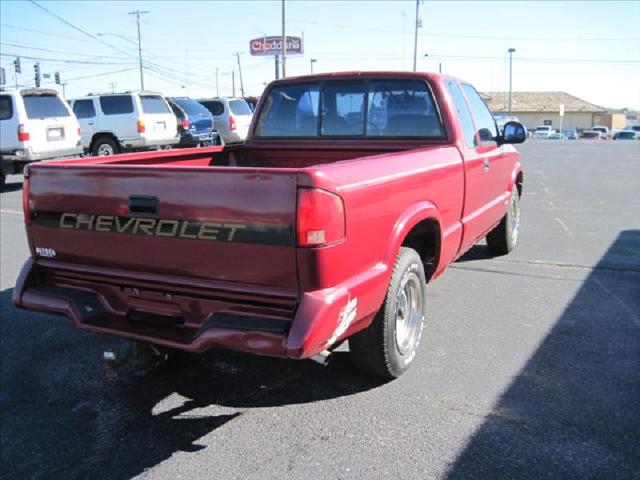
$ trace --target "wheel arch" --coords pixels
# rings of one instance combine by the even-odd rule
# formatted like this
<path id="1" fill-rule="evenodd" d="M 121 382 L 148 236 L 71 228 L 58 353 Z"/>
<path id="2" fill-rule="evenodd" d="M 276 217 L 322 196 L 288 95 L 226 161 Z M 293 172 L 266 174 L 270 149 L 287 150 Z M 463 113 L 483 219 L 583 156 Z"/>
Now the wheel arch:
<path id="1" fill-rule="evenodd" d="M 427 282 L 437 270 L 441 255 L 442 241 L 441 215 L 435 205 L 428 201 L 422 201 L 411 206 L 399 217 L 394 226 L 390 242 L 385 254 L 384 262 L 391 269 L 401 247 L 409 247 L 417 251 L 421 258 L 425 271 Z"/>
<path id="2" fill-rule="evenodd" d="M 92 149 L 96 140 L 97 140 L 102 137 L 108 137 L 114 140 L 118 145 L 119 146 L 121 145 L 119 140 L 117 136 L 113 132 L 109 131 L 101 131 L 94 133 L 91 138 L 91 140 L 89 144 L 89 149 Z"/>

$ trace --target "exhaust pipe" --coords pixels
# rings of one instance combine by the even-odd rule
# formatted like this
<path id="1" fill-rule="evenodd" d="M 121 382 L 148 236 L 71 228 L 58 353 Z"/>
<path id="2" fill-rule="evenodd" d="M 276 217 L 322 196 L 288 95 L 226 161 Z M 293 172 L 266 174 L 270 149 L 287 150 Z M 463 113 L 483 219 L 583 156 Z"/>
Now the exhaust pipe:
<path id="1" fill-rule="evenodd" d="M 309 357 L 311 361 L 312 360 L 324 366 L 328 365 L 330 361 L 331 352 L 328 350 L 324 350 L 315 355 Z"/>

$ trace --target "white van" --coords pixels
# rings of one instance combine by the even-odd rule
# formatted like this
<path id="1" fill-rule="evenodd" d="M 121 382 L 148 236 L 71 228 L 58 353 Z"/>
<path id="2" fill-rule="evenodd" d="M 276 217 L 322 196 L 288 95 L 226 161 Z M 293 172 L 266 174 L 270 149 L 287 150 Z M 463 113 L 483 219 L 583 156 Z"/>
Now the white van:
<path id="1" fill-rule="evenodd" d="M 10 91 L 0 91 L 0 157 L 2 174 L 0 179 L 3 186 L 6 175 L 21 173 L 25 164 L 32 161 L 78 155 L 82 152 L 80 137 L 80 127 L 76 118 L 69 106 L 59 95 L 56 90 L 36 88 Z"/>
<path id="2" fill-rule="evenodd" d="M 69 101 L 82 127 L 82 146 L 93 155 L 114 155 L 126 150 L 141 150 L 158 148 L 179 143 L 176 118 L 166 100 L 160 93 L 147 91 L 138 91 L 113 94 L 94 94 Z"/>

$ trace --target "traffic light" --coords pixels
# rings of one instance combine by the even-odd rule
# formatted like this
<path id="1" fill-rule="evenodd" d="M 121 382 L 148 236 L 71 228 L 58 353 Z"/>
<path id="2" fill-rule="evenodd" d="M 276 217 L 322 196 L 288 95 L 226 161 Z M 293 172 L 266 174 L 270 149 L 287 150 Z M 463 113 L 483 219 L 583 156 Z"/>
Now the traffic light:
<path id="1" fill-rule="evenodd" d="M 59 85 L 61 83 L 60 78 L 60 74 L 59 72 L 55 72 L 54 77 L 55 81 L 56 82 L 54 83 Z"/>
<path id="2" fill-rule="evenodd" d="M 41 64 L 38 63 L 34 64 L 35 78 L 35 85 L 36 87 L 40 87 L 41 83 L 41 76 L 40 65 Z"/>
<path id="3" fill-rule="evenodd" d="M 14 67 L 16 75 L 21 73 L 21 64 L 20 57 L 16 57 L 16 58 L 13 63 L 14 63 Z"/>

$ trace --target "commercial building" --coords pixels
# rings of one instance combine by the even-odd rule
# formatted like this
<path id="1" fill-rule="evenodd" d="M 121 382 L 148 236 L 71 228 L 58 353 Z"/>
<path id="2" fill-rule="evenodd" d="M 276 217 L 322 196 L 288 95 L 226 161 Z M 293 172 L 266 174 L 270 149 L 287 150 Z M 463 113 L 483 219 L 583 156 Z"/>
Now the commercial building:
<path id="1" fill-rule="evenodd" d="M 512 92 L 511 115 L 517 117 L 529 129 L 533 129 L 539 125 L 550 125 L 557 129 L 560 127 L 560 104 L 564 105 L 564 117 L 562 121 L 562 129 L 575 128 L 579 130 L 589 129 L 595 125 L 604 125 L 614 129 L 622 129 L 625 125 L 625 113 L 610 113 L 606 109 L 583 100 L 567 93 L 558 91 L 556 92 Z M 494 114 L 507 115 L 509 94 L 505 92 L 485 92 L 481 94 Z"/>

